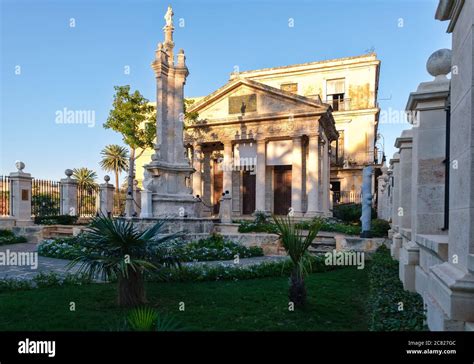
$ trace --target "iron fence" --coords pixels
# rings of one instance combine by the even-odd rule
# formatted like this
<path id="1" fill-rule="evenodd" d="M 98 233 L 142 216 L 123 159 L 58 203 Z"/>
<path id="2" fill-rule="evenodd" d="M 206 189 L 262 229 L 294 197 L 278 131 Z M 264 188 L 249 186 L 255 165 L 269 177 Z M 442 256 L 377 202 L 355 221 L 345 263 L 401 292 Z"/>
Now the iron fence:
<path id="1" fill-rule="evenodd" d="M 6 216 L 10 215 L 11 211 L 11 200 L 10 195 L 11 185 L 9 176 L 0 176 L 0 215 L 2 216 Z"/>
<path id="2" fill-rule="evenodd" d="M 60 182 L 56 181 L 36 179 L 32 179 L 31 207 L 32 215 L 36 217 L 49 216 L 56 216 L 60 214 L 61 189 Z"/>
<path id="3" fill-rule="evenodd" d="M 99 188 L 97 185 L 87 186 L 83 186 L 79 185 L 77 191 L 77 215 L 81 217 L 88 217 L 97 216 L 99 209 Z"/>

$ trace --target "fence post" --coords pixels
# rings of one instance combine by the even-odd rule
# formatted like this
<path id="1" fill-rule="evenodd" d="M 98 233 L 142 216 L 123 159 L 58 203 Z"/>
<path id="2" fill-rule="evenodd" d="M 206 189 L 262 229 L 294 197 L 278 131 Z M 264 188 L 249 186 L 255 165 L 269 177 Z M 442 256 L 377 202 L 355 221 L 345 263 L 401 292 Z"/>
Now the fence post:
<path id="1" fill-rule="evenodd" d="M 113 210 L 114 204 L 114 192 L 115 190 L 114 185 L 107 183 L 110 181 L 110 177 L 107 174 L 104 178 L 105 184 L 100 184 L 99 188 L 100 202 L 99 209 L 101 214 L 106 215 L 104 216 L 112 217 Z"/>
<path id="2" fill-rule="evenodd" d="M 16 219 L 16 225 L 27 225 L 32 224 L 31 214 L 32 214 L 31 204 L 32 186 L 32 179 L 31 174 L 23 172 L 25 165 L 23 162 L 19 161 L 15 164 L 18 171 L 10 173 L 11 193 L 11 215 Z"/>
<path id="3" fill-rule="evenodd" d="M 78 215 L 77 202 L 77 198 L 78 180 L 70 178 L 74 172 L 70 169 L 66 169 L 64 174 L 68 177 L 60 180 L 61 195 L 60 212 L 61 215 L 69 215 L 74 216 Z"/>

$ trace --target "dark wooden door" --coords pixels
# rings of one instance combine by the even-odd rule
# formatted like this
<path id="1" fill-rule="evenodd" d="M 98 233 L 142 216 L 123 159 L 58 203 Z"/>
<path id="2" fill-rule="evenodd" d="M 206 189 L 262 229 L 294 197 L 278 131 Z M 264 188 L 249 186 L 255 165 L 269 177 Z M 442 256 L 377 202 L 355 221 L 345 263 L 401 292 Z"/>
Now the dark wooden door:
<path id="1" fill-rule="evenodd" d="M 279 215 L 287 215 L 291 206 L 291 185 L 292 173 L 291 166 L 276 166 L 274 169 L 274 214 Z"/>
<path id="2" fill-rule="evenodd" d="M 213 165 L 214 166 L 213 175 L 213 214 L 218 214 L 219 212 L 220 200 L 222 196 L 223 190 L 223 171 L 222 169 L 216 161 Z"/>
<path id="3" fill-rule="evenodd" d="M 251 173 L 250 171 L 243 171 L 243 203 L 242 214 L 250 214 L 254 213 L 255 209 L 255 202 L 256 180 L 256 175 Z"/>

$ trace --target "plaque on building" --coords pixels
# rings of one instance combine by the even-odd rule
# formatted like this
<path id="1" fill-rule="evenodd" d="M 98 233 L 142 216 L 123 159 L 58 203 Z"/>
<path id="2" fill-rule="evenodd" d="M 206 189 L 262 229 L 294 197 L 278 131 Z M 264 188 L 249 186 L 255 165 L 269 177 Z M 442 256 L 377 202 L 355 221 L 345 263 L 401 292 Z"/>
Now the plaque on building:
<path id="1" fill-rule="evenodd" d="M 21 191 L 21 195 L 22 201 L 28 201 L 29 199 L 29 193 L 28 189 L 22 189 Z"/>
<path id="2" fill-rule="evenodd" d="M 229 114 L 244 114 L 248 112 L 253 112 L 257 110 L 256 94 L 251 94 L 249 95 L 235 96 L 229 97 Z"/>

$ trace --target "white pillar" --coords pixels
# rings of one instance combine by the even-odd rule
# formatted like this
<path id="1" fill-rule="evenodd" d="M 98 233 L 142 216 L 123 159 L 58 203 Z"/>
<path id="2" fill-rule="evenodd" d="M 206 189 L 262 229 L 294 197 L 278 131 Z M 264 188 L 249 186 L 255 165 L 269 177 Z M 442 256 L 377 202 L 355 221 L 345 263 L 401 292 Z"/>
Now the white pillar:
<path id="1" fill-rule="evenodd" d="M 104 176 L 105 183 L 99 185 L 99 202 L 100 200 L 99 206 L 100 212 L 105 216 L 112 217 L 113 212 L 114 200 L 114 193 L 115 189 L 113 185 L 108 183 L 110 176 Z"/>
<path id="2" fill-rule="evenodd" d="M 316 216 L 320 212 L 318 208 L 319 200 L 319 184 L 320 182 L 318 178 L 319 176 L 319 135 L 312 135 L 309 137 L 308 150 L 308 161 L 306 166 L 308 183 L 308 206 L 306 216 L 311 217 Z"/>
<path id="3" fill-rule="evenodd" d="M 65 172 L 67 178 L 61 179 L 60 184 L 61 191 L 60 193 L 61 197 L 60 208 L 60 215 L 68 215 L 75 216 L 78 214 L 77 207 L 77 197 L 78 181 L 71 178 L 73 171 L 68 168 Z"/>
<path id="4" fill-rule="evenodd" d="M 322 179 L 322 208 L 325 215 L 329 215 L 329 204 L 330 174 L 329 167 L 330 169 L 329 158 L 329 143 L 327 139 L 324 139 L 324 142 L 322 150 L 323 155 L 322 158 L 323 162 L 322 167 L 322 175 L 321 173 Z"/>
<path id="5" fill-rule="evenodd" d="M 16 225 L 28 225 L 32 223 L 31 214 L 32 180 L 31 174 L 23 172 L 25 166 L 23 162 L 16 162 L 17 172 L 10 173 L 11 193 L 11 215 L 16 219 Z"/>
<path id="6" fill-rule="evenodd" d="M 257 149 L 256 172 L 256 211 L 266 211 L 265 204 L 265 186 L 266 164 L 266 142 L 263 138 L 263 140 L 257 140 Z"/>
<path id="7" fill-rule="evenodd" d="M 230 141 L 224 141 L 224 159 L 222 164 L 223 172 L 223 193 L 229 192 L 229 196 L 232 192 L 232 176 L 233 164 L 232 149 L 232 145 Z"/>
<path id="8" fill-rule="evenodd" d="M 291 201 L 291 206 L 296 217 L 302 215 L 302 195 L 303 191 L 302 160 L 303 156 L 302 151 L 302 140 L 301 136 L 293 137 L 292 162 L 292 172 Z"/>

